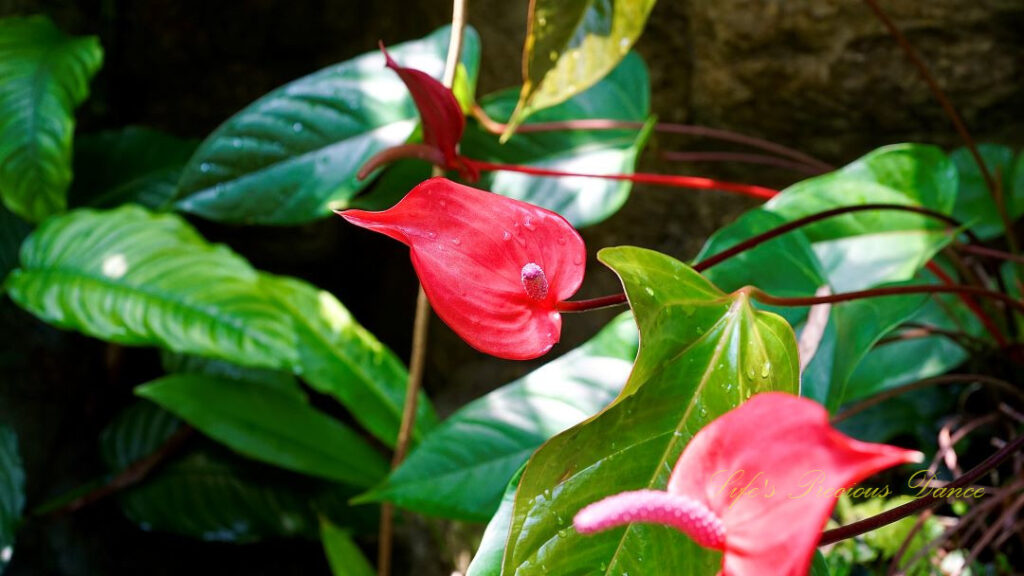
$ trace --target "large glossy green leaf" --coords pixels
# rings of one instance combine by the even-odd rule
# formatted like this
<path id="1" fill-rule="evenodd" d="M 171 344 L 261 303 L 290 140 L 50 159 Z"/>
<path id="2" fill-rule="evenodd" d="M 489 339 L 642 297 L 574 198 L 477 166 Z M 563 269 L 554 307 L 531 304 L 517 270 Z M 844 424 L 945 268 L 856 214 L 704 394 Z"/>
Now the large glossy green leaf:
<path id="1" fill-rule="evenodd" d="M 261 384 L 281 393 L 290 394 L 303 401 L 309 400 L 297 379 L 292 373 L 258 368 L 247 367 L 216 359 L 174 353 L 163 351 L 161 357 L 164 370 L 170 373 L 198 374 L 256 384 Z"/>
<path id="2" fill-rule="evenodd" d="M 74 164 L 75 178 L 69 194 L 69 201 L 72 206 L 85 206 L 108 208 L 127 203 L 136 203 L 155 210 L 163 208 L 175 196 L 182 169 L 198 145 L 197 141 L 180 139 L 153 129 L 137 126 L 131 126 L 124 129 L 81 135 L 76 138 Z"/>
<path id="3" fill-rule="evenodd" d="M 618 317 L 589 342 L 520 379 L 504 386 L 465 406 L 454 414 L 423 442 L 387 480 L 363 499 L 393 501 L 401 508 L 429 515 L 481 522 L 489 519 L 499 505 L 502 489 L 513 474 L 545 440 L 601 410 L 615 398 L 626 381 L 637 351 L 638 335 L 631 315 L 625 314 Z"/>
<path id="4" fill-rule="evenodd" d="M 371 334 L 358 324 L 335 297 L 300 280 L 264 274 L 259 278 L 262 287 L 279 308 L 293 317 L 298 340 L 299 374 L 315 390 L 333 397 L 346 406 L 359 422 L 385 444 L 393 447 L 400 426 L 408 375 L 400 360 Z M 413 439 L 417 441 L 436 425 L 437 419 L 426 395 L 420 395 Z"/>
<path id="5" fill-rule="evenodd" d="M 532 112 L 560 103 L 593 85 L 612 69 L 628 52 L 641 34 L 649 14 L 655 4 L 655 0 L 531 0 L 527 36 L 523 54 L 523 83 L 515 113 L 511 117 L 507 135 Z"/>
<path id="6" fill-rule="evenodd" d="M 102 50 L 96 37 L 70 37 L 58 30 L 48 18 L 38 17 L 0 19 L 0 196 L 10 210 L 29 221 L 39 221 L 52 214 L 63 211 L 67 204 L 66 193 L 71 180 L 71 152 L 74 127 L 73 111 L 89 94 L 89 82 L 102 63 Z"/>
<path id="7" fill-rule="evenodd" d="M 0 573 L 2 573 L 12 557 L 16 531 L 21 522 L 22 513 L 25 503 L 25 477 L 18 449 L 17 435 L 8 426 L 0 426 Z"/>
<path id="8" fill-rule="evenodd" d="M 954 212 L 955 217 L 970 225 L 971 229 L 983 239 L 991 239 L 1005 234 L 1005 229 L 991 192 L 975 160 L 967 149 L 959 148 L 951 153 L 950 157 L 959 172 L 959 185 Z M 1018 155 L 1015 163 L 1013 151 L 1005 146 L 990 144 L 979 144 L 978 149 L 991 175 L 999 182 L 1009 217 L 1013 222 L 1024 213 L 1024 175 L 1018 172 L 1024 168 L 1024 154 Z"/>
<path id="9" fill-rule="evenodd" d="M 952 212 L 956 195 L 957 179 L 956 169 L 943 152 L 934 146 L 900 144 L 881 148 L 834 172 L 796 183 L 765 204 L 765 210 L 775 213 L 789 221 L 837 207 L 873 203 L 884 203 L 920 206 L 948 214 Z M 906 280 L 951 239 L 944 224 L 934 219 L 905 212 L 886 210 L 858 212 L 830 218 L 802 228 L 827 272 L 832 288 L 843 291 L 861 289 L 882 283 Z"/>
<path id="10" fill-rule="evenodd" d="M 136 394 L 152 401 L 191 424 L 208 436 L 251 458 L 301 473 L 358 486 L 370 486 L 380 480 L 388 471 L 386 460 L 351 429 L 311 407 L 293 394 L 276 390 L 267 386 L 197 374 L 180 374 L 165 377 L 136 388 Z"/>
<path id="11" fill-rule="evenodd" d="M 664 526 L 637 524 L 584 538 L 571 528 L 572 518 L 581 507 L 615 492 L 645 488 L 664 489 L 673 465 L 692 436 L 706 424 L 759 391 L 775 390 L 796 393 L 799 388 L 797 346 L 792 330 L 782 317 L 753 308 L 745 292 L 723 293 L 683 263 L 656 252 L 629 247 L 603 249 L 598 256 L 621 277 L 642 334 L 639 356 L 622 397 L 602 413 L 548 441 L 528 462 L 517 492 L 503 572 L 506 576 L 536 574 L 662 574 L 712 576 L 720 570 L 721 554 L 700 548 L 682 534 Z"/>
<path id="12" fill-rule="evenodd" d="M 845 402 L 864 393 L 849 388 L 848 383 L 855 369 L 877 342 L 900 324 L 911 318 L 927 300 L 925 294 L 864 299 L 836 304 L 831 307 L 829 321 L 817 351 L 803 373 L 802 394 L 824 405 L 831 411 L 835 411 Z"/>
<path id="13" fill-rule="evenodd" d="M 328 216 L 332 207 L 341 207 L 367 183 L 356 180 L 356 172 L 373 154 L 407 140 L 418 123 L 418 114 L 408 91 L 394 72 L 385 68 L 383 55 L 376 51 L 311 74 L 272 91 L 227 120 L 205 140 L 184 169 L 176 207 L 217 221 L 269 224 L 294 224 Z M 388 50 L 402 65 L 415 68 L 439 78 L 442 72 L 448 45 L 449 28 L 444 28 L 420 40 L 396 45 Z M 462 58 L 471 85 L 475 83 L 479 58 L 479 40 L 473 29 L 467 29 Z"/>
<path id="14" fill-rule="evenodd" d="M 547 169 L 579 173 L 606 174 L 632 173 L 647 138 L 647 130 L 588 131 L 582 130 L 551 132 L 522 133 L 502 146 L 497 137 L 471 122 L 462 141 L 462 150 L 468 156 L 493 162 L 526 165 Z M 485 175 L 481 185 L 489 190 L 559 212 L 578 228 L 600 222 L 616 212 L 627 199 L 632 186 L 630 182 L 578 177 L 539 177 L 514 172 L 500 171 Z M 647 121 L 650 111 L 650 83 L 646 67 L 640 55 L 629 53 L 615 69 L 597 84 L 557 106 L 542 111 L 532 116 L 530 122 L 546 122 L 593 118 L 640 122 Z M 492 118 L 507 118 L 516 103 L 515 90 L 507 90 L 484 97 L 480 104 Z"/>
<path id="15" fill-rule="evenodd" d="M 21 253 L 21 267 L 12 272 L 5 283 L 9 294 L 17 304 L 49 323 L 122 344 L 160 346 L 174 351 L 221 358 L 241 364 L 288 369 L 296 363 L 295 333 L 291 320 L 260 290 L 257 273 L 247 262 L 222 246 L 211 246 L 177 215 L 154 215 L 135 205 L 108 211 L 80 210 L 46 221 L 24 242 Z"/>
<path id="16" fill-rule="evenodd" d="M 481 542 L 468 568 L 466 576 L 501 576 L 502 563 L 505 547 L 509 532 L 516 492 L 525 466 L 522 466 L 508 482 L 501 499 L 499 507 L 487 525 L 482 536 Z"/>
<path id="17" fill-rule="evenodd" d="M 353 541 L 349 532 L 338 527 L 326 519 L 322 518 L 320 524 L 320 536 L 329 565 L 333 576 L 374 576 L 376 572 Z"/>

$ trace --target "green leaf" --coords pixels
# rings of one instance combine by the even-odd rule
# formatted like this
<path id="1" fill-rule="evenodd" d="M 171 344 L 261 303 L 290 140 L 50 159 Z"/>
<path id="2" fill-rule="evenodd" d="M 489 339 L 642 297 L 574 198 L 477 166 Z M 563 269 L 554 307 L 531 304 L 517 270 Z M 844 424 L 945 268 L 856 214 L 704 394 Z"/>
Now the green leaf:
<path id="1" fill-rule="evenodd" d="M 628 384 L 617 402 L 593 418 L 551 439 L 529 460 L 517 493 L 503 572 L 507 576 L 534 574 L 639 574 L 648 572 L 651 563 L 656 563 L 660 573 L 683 576 L 715 574 L 721 567 L 721 553 L 700 548 L 679 532 L 663 526 L 638 524 L 584 538 L 571 528 L 573 515 L 582 507 L 605 496 L 625 490 L 665 488 L 671 470 L 686 444 L 699 429 L 756 393 L 772 390 L 797 393 L 799 389 L 797 346 L 792 330 L 781 317 L 753 308 L 744 291 L 726 295 L 686 265 L 657 252 L 631 247 L 602 249 L 598 257 L 620 276 L 641 331 L 640 352 Z"/>
<path id="2" fill-rule="evenodd" d="M 951 213 L 956 195 L 957 170 L 942 151 L 932 146 L 901 144 L 881 148 L 834 172 L 796 183 L 765 204 L 764 209 L 779 215 L 789 221 L 837 207 L 873 203 L 899 204 L 924 207 L 944 213 Z M 827 272 L 830 283 L 837 291 L 857 290 L 883 283 L 910 279 L 918 269 L 951 239 L 945 224 L 932 218 L 905 212 L 879 210 L 852 213 L 826 219 L 802 228 Z"/>
<path id="3" fill-rule="evenodd" d="M 953 215 L 969 226 L 980 237 L 987 240 L 1001 236 L 1006 232 L 991 192 L 974 158 L 966 148 L 959 148 L 951 153 L 950 157 L 959 172 L 959 186 Z M 1005 204 L 1012 223 L 1024 213 L 1024 189 L 1018 189 L 1023 174 L 1017 174 L 1024 165 L 1024 155 L 1019 156 L 1015 165 L 1013 151 L 1008 147 L 991 144 L 979 144 L 978 149 L 991 175 L 1001 184 Z"/>
<path id="4" fill-rule="evenodd" d="M 0 574 L 4 571 L 12 556 L 16 530 L 21 523 L 21 518 L 25 503 L 25 477 L 18 449 L 18 441 L 15 432 L 7 426 L 0 426 Z"/>
<path id="5" fill-rule="evenodd" d="M 466 576 L 501 576 L 502 560 L 509 531 L 515 499 L 515 496 L 525 465 L 519 469 L 509 481 L 502 496 L 499 507 L 485 528 L 479 547 L 468 568 Z"/>
<path id="6" fill-rule="evenodd" d="M 803 374 L 801 394 L 820 403 L 833 412 L 845 402 L 863 395 L 861 391 L 849 388 L 848 383 L 855 369 L 878 341 L 899 325 L 912 317 L 921 307 L 927 299 L 927 295 L 909 295 L 862 299 L 832 305 L 829 320 L 822 341 Z"/>
<path id="7" fill-rule="evenodd" d="M 242 366 L 221 360 L 173 353 L 164 351 L 161 356 L 164 370 L 171 373 L 196 374 L 228 379 L 248 383 L 264 385 L 278 392 L 292 395 L 304 402 L 309 400 L 295 376 L 290 373 Z"/>
<path id="8" fill-rule="evenodd" d="M 594 84 L 607 74 L 626 54 L 642 33 L 649 14 L 655 4 L 654 0 L 606 0 L 599 2 L 588 0 L 531 0 L 530 16 L 523 56 L 523 83 L 515 113 L 511 117 L 504 138 L 508 138 L 522 121 L 533 112 L 563 102 Z"/>
<path id="9" fill-rule="evenodd" d="M 301 473 L 360 486 L 369 486 L 380 480 L 389 470 L 385 459 L 352 430 L 311 407 L 293 394 L 239 381 L 194 374 L 183 374 L 164 377 L 136 388 L 136 394 L 158 404 L 194 426 L 210 437 L 251 458 Z"/>
<path id="10" fill-rule="evenodd" d="M 300 78 L 265 95 L 226 121 L 205 140 L 185 167 L 176 204 L 179 209 L 217 221 L 280 225 L 301 223 L 330 215 L 330 209 L 343 207 L 367 182 L 356 179 L 356 172 L 374 153 L 407 141 L 418 122 L 418 114 L 408 91 L 394 72 L 384 67 L 384 57 L 376 51 Z M 440 78 L 447 52 L 449 29 L 443 28 L 424 38 L 390 47 L 389 51 L 398 62 Z M 479 59 L 479 40 L 474 30 L 468 28 L 462 54 L 471 84 L 475 84 Z"/>
<path id="11" fill-rule="evenodd" d="M 348 532 L 336 526 L 325 518 L 321 518 L 320 525 L 320 536 L 333 576 L 375 576 L 376 572 L 356 545 Z"/>
<path id="12" fill-rule="evenodd" d="M 13 301 L 48 323 L 126 345 L 162 346 L 173 351 L 227 359 L 238 364 L 289 369 L 297 359 L 293 324 L 259 288 L 257 273 L 247 262 L 224 247 L 209 245 L 176 214 L 155 215 L 133 205 L 109 211 L 79 210 L 43 223 L 22 245 L 20 268 L 12 272 L 5 285 Z"/>
<path id="13" fill-rule="evenodd" d="M 120 495 L 119 500 L 123 511 L 129 519 L 147 531 L 169 532 L 211 541 L 252 542 L 268 537 L 318 537 L 318 515 L 326 513 L 323 503 L 328 499 L 348 498 L 352 493 L 350 488 L 334 485 L 311 484 L 285 474 L 275 475 L 273 470 L 256 469 L 228 458 L 216 451 L 198 450 L 167 464 L 143 483 Z M 348 511 L 353 522 L 363 522 L 356 513 Z"/>
<path id="14" fill-rule="evenodd" d="M 153 453 L 171 437 L 181 426 L 181 421 L 171 413 L 150 402 L 140 401 L 123 410 L 101 433 L 100 438 L 101 455 L 108 468 L 114 471 L 123 471 L 137 461 Z"/>
<path id="15" fill-rule="evenodd" d="M 814 554 L 810 572 L 810 576 L 830 576 L 830 572 L 828 564 L 820 550 L 816 550 Z"/>
<path id="16" fill-rule="evenodd" d="M 424 441 L 385 482 L 357 501 L 392 501 L 401 508 L 433 516 L 483 522 L 490 518 L 500 503 L 502 489 L 513 474 L 545 440 L 601 410 L 617 396 L 627 378 L 637 351 L 637 330 L 630 314 L 622 314 L 589 342 L 518 380 L 504 386 L 461 408 Z"/>
<path id="17" fill-rule="evenodd" d="M 74 180 L 69 195 L 70 205 L 109 208 L 128 203 L 136 203 L 155 210 L 163 209 L 175 195 L 182 168 L 198 146 L 197 141 L 180 139 L 155 130 L 139 126 L 132 126 L 122 129 L 78 136 L 75 141 Z"/>
<path id="18" fill-rule="evenodd" d="M 477 124 L 470 122 L 461 147 L 471 157 L 492 162 L 525 165 L 552 170 L 598 174 L 629 174 L 634 172 L 637 159 L 646 142 L 649 130 L 577 130 L 550 132 L 524 133 L 504 144 Z M 481 185 L 492 191 L 550 209 L 564 215 L 576 228 L 598 223 L 616 212 L 627 199 L 632 186 L 631 182 L 579 177 L 540 177 L 506 171 L 486 173 Z M 599 83 L 559 105 L 531 116 L 531 122 L 549 122 L 593 118 L 640 122 L 647 121 L 650 113 L 650 82 L 646 66 L 639 55 L 630 52 L 615 69 Z M 480 104 L 491 118 L 507 118 L 516 103 L 515 90 L 507 90 L 485 97 Z"/>
<path id="19" fill-rule="evenodd" d="M 67 204 L 66 193 L 71 180 L 71 153 L 74 124 L 73 110 L 88 97 L 90 80 L 101 66 L 103 54 L 97 37 L 70 37 L 58 30 L 48 18 L 36 17 L 0 19 L 0 151 L 0 194 L 6 207 L 27 220 L 36 222 L 65 209 Z"/>
<path id="20" fill-rule="evenodd" d="M 388 446 L 394 446 L 400 426 L 408 375 L 400 360 L 371 334 L 358 324 L 335 297 L 300 280 L 264 274 L 260 278 L 260 284 L 279 309 L 291 315 L 297 331 L 300 375 L 315 390 L 333 397 L 343 404 L 362 425 Z M 421 394 L 413 437 L 417 442 L 437 424 L 437 418 L 427 397 Z"/>
<path id="21" fill-rule="evenodd" d="M 808 240 L 800 230 L 794 230 L 734 256 L 706 270 L 703 275 L 723 290 L 736 290 L 748 285 L 755 286 L 771 294 L 786 297 L 809 296 L 815 294 L 818 288 L 828 283 L 827 278 Z M 695 260 L 699 262 L 733 247 L 741 242 L 785 224 L 784 218 L 760 208 L 756 208 L 746 213 L 732 223 L 716 231 L 708 240 Z M 807 308 L 780 307 L 769 309 L 781 315 L 794 326 L 807 315 Z"/>

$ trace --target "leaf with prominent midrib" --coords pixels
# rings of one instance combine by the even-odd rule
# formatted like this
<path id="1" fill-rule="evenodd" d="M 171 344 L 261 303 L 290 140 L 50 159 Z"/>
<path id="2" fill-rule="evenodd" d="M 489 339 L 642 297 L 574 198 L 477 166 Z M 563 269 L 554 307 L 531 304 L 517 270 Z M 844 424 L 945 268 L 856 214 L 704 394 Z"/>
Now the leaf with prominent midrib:
<path id="1" fill-rule="evenodd" d="M 101 65 L 103 53 L 97 37 L 70 37 L 58 30 L 48 18 L 38 17 L 0 19 L 0 194 L 5 205 L 13 212 L 30 221 L 40 221 L 49 215 L 63 211 L 67 204 L 66 193 L 72 177 L 71 164 L 72 137 L 75 123 L 72 111 L 88 97 L 90 80 Z"/>
<path id="2" fill-rule="evenodd" d="M 298 340 L 299 367 L 297 371 L 312 388 L 341 402 L 364 427 L 385 444 L 394 446 L 400 425 L 408 377 L 406 369 L 393 353 L 353 319 L 351 315 L 334 296 L 301 280 L 261 273 L 260 285 L 279 308 L 293 317 Z M 412 440 L 418 442 L 438 423 L 428 398 L 421 392 Z"/>
<path id="3" fill-rule="evenodd" d="M 5 285 L 12 299 L 23 308 L 51 324 L 126 345 L 161 346 L 177 352 L 216 357 L 244 365 L 291 369 L 297 356 L 293 323 L 260 289 L 257 273 L 247 262 L 223 246 L 210 245 L 176 214 L 154 215 L 135 205 L 108 211 L 80 210 L 46 221 L 21 246 L 21 267 L 10 273 Z"/>
<path id="4" fill-rule="evenodd" d="M 598 257 L 621 277 L 642 334 L 639 356 L 625 391 L 615 403 L 597 416 L 551 439 L 529 460 L 517 493 L 503 573 L 507 575 L 552 574 L 644 574 L 656 564 L 659 573 L 681 576 L 712 576 L 721 569 L 720 553 L 702 549 L 681 533 L 660 525 L 636 524 L 590 536 L 580 536 L 572 527 L 573 515 L 585 505 L 617 492 L 644 488 L 665 489 L 670 472 L 684 447 L 699 429 L 756 393 L 770 391 L 799 392 L 797 346 L 792 330 L 781 317 L 753 308 L 745 292 L 723 293 L 686 265 L 657 252 L 631 247 L 602 249 Z"/>
<path id="5" fill-rule="evenodd" d="M 417 110 L 404 84 L 392 70 L 385 68 L 383 55 L 376 51 L 324 69 L 272 91 L 227 120 L 204 141 L 184 169 L 176 204 L 179 209 L 217 221 L 280 225 L 300 223 L 328 216 L 332 207 L 341 207 L 370 181 L 359 181 L 355 174 L 368 159 L 381 150 L 407 141 L 419 121 Z M 404 66 L 415 68 L 436 77 L 441 77 L 447 51 L 449 31 L 447 26 L 420 40 L 388 47 L 392 57 Z M 474 86 L 479 59 L 479 39 L 472 29 L 467 27 L 462 58 L 470 86 Z"/>
<path id="6" fill-rule="evenodd" d="M 152 401 L 191 424 L 208 436 L 251 458 L 301 473 L 364 487 L 373 485 L 386 475 L 388 467 L 384 458 L 351 429 L 310 406 L 301 398 L 292 393 L 279 391 L 264 385 L 197 374 L 181 374 L 164 377 L 136 388 L 136 394 Z"/>
<path id="7" fill-rule="evenodd" d="M 626 382 L 638 345 L 636 327 L 630 314 L 622 314 L 587 343 L 518 380 L 504 386 L 461 408 L 424 441 L 385 482 L 357 501 L 381 500 L 394 502 L 401 508 L 429 515 L 473 521 L 486 521 L 498 506 L 502 488 L 512 475 L 545 440 L 599 411 L 612 401 Z"/>
<path id="8" fill-rule="evenodd" d="M 497 137 L 471 121 L 461 143 L 466 156 L 498 163 L 527 165 L 543 169 L 588 174 L 632 174 L 649 130 L 579 130 L 521 133 L 506 143 L 501 145 Z M 558 212 L 578 228 L 598 223 L 615 213 L 626 201 L 632 187 L 631 182 L 581 177 L 540 177 L 509 171 L 499 171 L 483 175 L 481 187 Z M 646 122 L 650 113 L 650 82 L 646 65 L 638 54 L 631 52 L 600 82 L 559 105 L 537 112 L 528 123 L 591 119 L 609 119 L 627 122 Z M 511 114 L 516 102 L 515 90 L 505 90 L 482 98 L 480 104 L 491 118 L 504 119 Z"/>
<path id="9" fill-rule="evenodd" d="M 531 0 L 527 36 L 523 54 L 523 84 L 516 109 L 510 120 L 504 138 L 510 136 L 521 122 L 533 112 L 562 102 L 591 86 L 605 75 L 625 56 L 641 34 L 655 0 Z"/>

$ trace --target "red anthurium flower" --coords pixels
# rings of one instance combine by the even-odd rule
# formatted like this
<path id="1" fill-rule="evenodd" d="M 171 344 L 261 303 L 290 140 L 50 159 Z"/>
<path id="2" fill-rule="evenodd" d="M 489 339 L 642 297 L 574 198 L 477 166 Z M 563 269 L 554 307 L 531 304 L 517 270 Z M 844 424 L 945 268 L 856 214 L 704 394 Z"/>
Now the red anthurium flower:
<path id="1" fill-rule="evenodd" d="M 645 490 L 617 494 L 581 509 L 573 521 L 578 532 L 589 533 L 634 522 L 660 523 L 681 530 L 701 546 L 724 551 L 722 576 L 803 576 L 809 572 L 813 553 L 840 492 L 879 471 L 905 462 L 920 461 L 921 454 L 887 445 L 865 443 L 850 438 L 830 427 L 826 410 L 813 401 L 781 393 L 763 393 L 712 422 L 696 434 L 682 454 L 670 477 L 667 491 Z"/>
<path id="2" fill-rule="evenodd" d="M 338 213 L 349 222 L 387 235 L 409 246 L 412 262 L 424 290 L 439 317 L 475 349 L 506 359 L 532 359 L 545 354 L 560 338 L 561 319 L 556 305 L 574 294 L 583 280 L 586 254 L 582 238 L 562 216 L 533 205 L 435 177 L 418 185 L 395 206 L 379 213 L 351 209 Z"/>
<path id="3" fill-rule="evenodd" d="M 380 166 L 405 157 L 420 158 L 447 169 L 457 170 L 467 179 L 476 180 L 479 172 L 460 158 L 457 147 L 465 128 L 465 119 L 462 109 L 452 91 L 429 75 L 419 70 L 400 66 L 387 52 L 381 42 L 380 48 L 385 57 L 386 65 L 397 73 L 411 94 L 421 119 L 423 135 L 423 144 L 408 144 L 387 149 L 371 158 L 359 171 L 358 178 L 363 178 Z"/>

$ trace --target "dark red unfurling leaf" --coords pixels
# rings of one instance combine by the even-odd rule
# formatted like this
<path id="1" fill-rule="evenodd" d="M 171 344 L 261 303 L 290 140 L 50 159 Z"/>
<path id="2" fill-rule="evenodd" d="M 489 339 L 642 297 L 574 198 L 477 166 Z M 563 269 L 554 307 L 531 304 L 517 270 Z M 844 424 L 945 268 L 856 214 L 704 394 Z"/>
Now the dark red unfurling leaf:
<path id="1" fill-rule="evenodd" d="M 439 317 L 474 348 L 497 357 L 520 360 L 541 357 L 560 339 L 561 319 L 555 304 L 572 296 L 578 289 L 584 276 L 586 253 L 582 238 L 562 216 L 539 207 L 440 178 L 434 178 L 421 183 L 392 208 L 382 212 L 349 210 L 338 213 L 349 222 L 387 235 L 409 246 L 412 262 L 424 290 Z"/>
<path id="2" fill-rule="evenodd" d="M 452 91 L 426 73 L 415 69 L 401 66 L 392 59 L 382 41 L 379 46 L 386 59 L 386 65 L 397 73 L 411 94 L 421 117 L 424 144 L 441 150 L 448 166 L 457 166 L 457 146 L 463 134 L 465 126 L 465 118 L 462 110 Z"/>
<path id="3" fill-rule="evenodd" d="M 814 552 L 840 491 L 884 469 L 920 459 L 920 453 L 886 445 L 866 443 L 851 439 L 830 426 L 826 410 L 813 401 L 775 392 L 757 395 L 700 430 L 688 444 L 672 472 L 664 497 L 647 491 L 620 493 L 581 509 L 573 522 L 579 532 L 589 533 L 632 522 L 648 522 L 669 525 L 691 536 L 699 544 L 724 551 L 722 576 L 803 576 L 808 573 Z"/>

